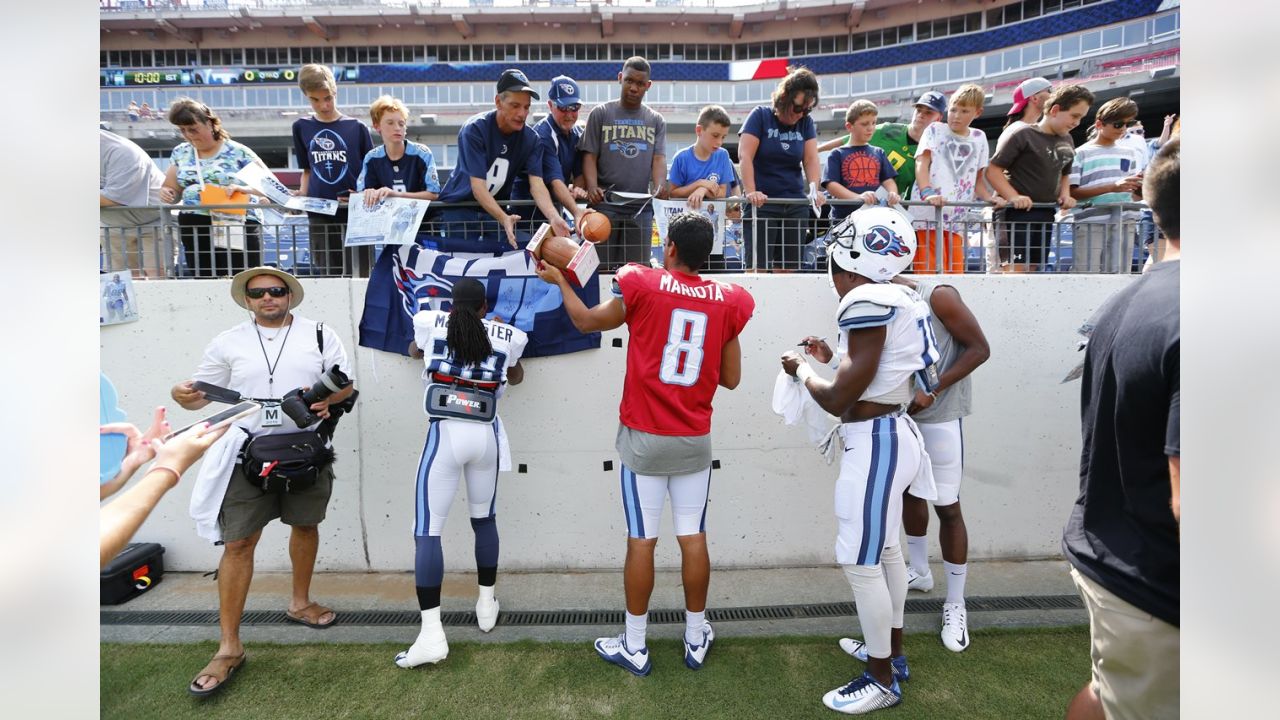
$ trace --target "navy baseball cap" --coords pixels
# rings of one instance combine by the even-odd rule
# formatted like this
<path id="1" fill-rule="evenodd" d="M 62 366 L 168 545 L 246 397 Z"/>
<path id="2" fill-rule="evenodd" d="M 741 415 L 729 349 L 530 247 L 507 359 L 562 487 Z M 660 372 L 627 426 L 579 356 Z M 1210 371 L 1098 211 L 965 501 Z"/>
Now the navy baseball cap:
<path id="1" fill-rule="evenodd" d="M 579 89 L 576 81 L 565 75 L 555 77 L 552 81 L 548 94 L 550 100 L 560 107 L 564 107 L 582 103 L 579 94 Z"/>
<path id="2" fill-rule="evenodd" d="M 498 81 L 497 86 L 497 94 L 510 91 L 519 92 L 526 92 L 530 94 L 533 99 L 540 99 L 540 95 L 530 86 L 529 81 L 523 72 L 517 69 L 508 69 L 503 72 Z"/>
<path id="3" fill-rule="evenodd" d="M 915 104 L 916 106 L 923 105 L 938 112 L 943 115 L 946 115 L 948 110 L 945 96 L 940 91 L 926 91 L 918 100 Z"/>

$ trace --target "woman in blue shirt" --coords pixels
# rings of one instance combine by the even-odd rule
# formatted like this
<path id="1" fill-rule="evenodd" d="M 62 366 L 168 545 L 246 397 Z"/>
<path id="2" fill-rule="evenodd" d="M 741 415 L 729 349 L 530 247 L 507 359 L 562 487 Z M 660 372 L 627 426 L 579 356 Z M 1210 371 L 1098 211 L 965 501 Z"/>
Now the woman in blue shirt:
<path id="1" fill-rule="evenodd" d="M 750 202 L 758 227 L 754 228 L 750 216 L 743 221 L 747 266 L 759 268 L 798 268 L 799 254 L 813 220 L 809 202 L 782 205 L 766 203 L 771 199 L 800 199 L 811 197 L 821 207 L 825 198 L 817 189 L 820 177 L 815 123 L 810 114 L 818 103 L 819 85 L 816 76 L 806 68 L 792 68 L 772 93 L 772 106 L 758 106 L 750 114 L 740 130 L 739 154 L 740 172 L 746 199 Z"/>

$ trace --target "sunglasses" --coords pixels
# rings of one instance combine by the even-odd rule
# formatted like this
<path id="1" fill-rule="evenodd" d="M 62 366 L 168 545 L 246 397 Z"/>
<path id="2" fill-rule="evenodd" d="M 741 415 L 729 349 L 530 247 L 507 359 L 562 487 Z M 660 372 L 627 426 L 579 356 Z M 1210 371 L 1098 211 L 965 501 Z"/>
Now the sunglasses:
<path id="1" fill-rule="evenodd" d="M 793 105 L 791 108 L 792 113 L 803 117 L 810 115 L 814 108 L 814 105 L 803 106 L 801 105 Z"/>
<path id="2" fill-rule="evenodd" d="M 248 298 L 255 299 L 260 299 L 269 294 L 272 298 L 283 298 L 289 294 L 289 289 L 284 286 L 274 286 L 276 287 L 246 289 L 245 293 Z"/>
<path id="3" fill-rule="evenodd" d="M 581 108 L 581 104 L 575 104 L 568 106 L 557 106 L 557 109 L 562 112 L 569 113 L 574 113 L 579 112 Z"/>
<path id="4" fill-rule="evenodd" d="M 1116 121 L 1106 122 L 1103 124 L 1110 125 L 1113 129 L 1132 128 L 1139 122 L 1137 120 L 1131 120 L 1127 121 Z"/>

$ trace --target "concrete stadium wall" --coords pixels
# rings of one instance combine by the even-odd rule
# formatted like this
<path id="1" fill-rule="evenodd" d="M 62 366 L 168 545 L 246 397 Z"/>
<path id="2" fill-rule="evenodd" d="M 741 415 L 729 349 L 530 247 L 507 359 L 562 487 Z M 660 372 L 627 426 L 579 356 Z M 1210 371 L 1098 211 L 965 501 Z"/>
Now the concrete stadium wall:
<path id="1" fill-rule="evenodd" d="M 962 493 L 973 558 L 1024 558 L 1057 555 L 1061 528 L 1077 491 L 1079 383 L 1059 384 L 1064 374 L 1080 360 L 1075 330 L 1107 297 L 1132 279 L 1112 276 L 965 276 L 952 279 L 980 320 L 992 346 L 992 359 L 974 375 L 974 414 L 965 421 L 966 480 Z M 795 566 L 833 563 L 834 520 L 830 503 L 837 467 L 825 465 L 797 428 L 785 428 L 769 407 L 779 356 L 806 334 L 832 336 L 835 300 L 824 275 L 753 275 L 732 278 L 754 294 L 758 310 L 743 335 L 743 381 L 736 390 L 717 393 L 712 441 L 722 469 L 714 473 L 707 522 L 712 558 L 721 566 Z M 605 334 L 601 349 L 557 357 L 526 360 L 526 381 L 509 392 L 499 406 L 512 443 L 513 463 L 527 465 L 527 472 L 500 475 L 498 503 L 504 569 L 583 569 L 621 566 L 626 528 L 619 497 L 617 471 L 603 471 L 604 461 L 618 462 L 613 446 L 626 351 L 611 342 L 627 336 L 623 329 Z M 357 411 L 343 420 L 337 435 L 337 482 L 322 533 L 318 570 L 412 570 L 413 479 L 425 434 L 419 362 L 355 345 L 366 281 L 322 278 L 305 281 L 306 299 L 298 312 L 335 328 L 353 357 L 361 396 Z M 141 321 L 101 329 L 101 366 L 116 385 L 130 420 L 145 427 L 154 405 L 166 404 L 175 428 L 202 415 L 177 408 L 167 394 L 171 384 L 190 377 L 208 340 L 246 316 L 228 297 L 229 281 L 135 282 Z M 165 544 L 169 569 L 205 571 L 216 567 L 221 550 L 197 537 L 186 509 L 196 473 L 194 467 L 147 520 L 136 539 Z M 461 488 L 445 531 L 446 565 L 450 570 L 472 570 L 471 531 Z M 258 569 L 287 570 L 287 528 L 273 522 L 257 549 Z M 663 517 L 658 564 L 679 567 L 668 510 Z"/>

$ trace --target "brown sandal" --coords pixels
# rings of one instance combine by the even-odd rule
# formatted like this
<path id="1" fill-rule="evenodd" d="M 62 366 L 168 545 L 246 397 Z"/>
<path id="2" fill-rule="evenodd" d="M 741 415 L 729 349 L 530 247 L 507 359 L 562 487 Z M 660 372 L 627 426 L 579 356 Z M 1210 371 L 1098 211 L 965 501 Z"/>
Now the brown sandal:
<path id="1" fill-rule="evenodd" d="M 247 660 L 246 654 L 242 652 L 239 656 L 225 655 L 217 655 L 193 678 L 188 689 L 191 695 L 199 697 L 209 696 L 220 690 L 231 680 L 235 673 Z M 197 685 L 197 681 L 203 676 L 209 676 L 217 680 L 217 684 L 203 689 Z"/>
<path id="2" fill-rule="evenodd" d="M 333 610 L 318 603 L 314 602 L 295 613 L 287 610 L 285 614 L 288 620 L 315 629 L 325 629 L 336 623 L 337 615 Z M 332 613 L 333 617 L 328 623 L 322 623 L 318 620 L 327 613 Z"/>

